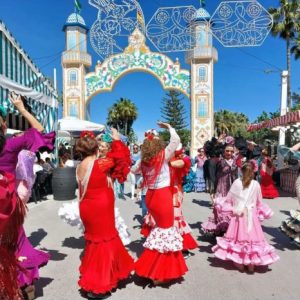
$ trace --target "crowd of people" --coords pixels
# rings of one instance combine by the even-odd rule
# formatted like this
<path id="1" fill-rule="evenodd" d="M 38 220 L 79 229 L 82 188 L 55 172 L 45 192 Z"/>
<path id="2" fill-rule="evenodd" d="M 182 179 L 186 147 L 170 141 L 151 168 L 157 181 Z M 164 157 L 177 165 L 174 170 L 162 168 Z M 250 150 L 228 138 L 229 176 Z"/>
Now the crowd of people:
<path id="1" fill-rule="evenodd" d="M 184 216 L 183 205 L 185 192 L 208 192 L 211 197 L 212 214 L 207 221 L 202 223 L 202 233 L 216 236 L 216 244 L 211 248 L 217 258 L 231 261 L 242 273 L 246 267 L 249 273 L 253 273 L 256 266 L 265 266 L 276 262 L 279 258 L 273 246 L 266 241 L 261 225 L 262 221 L 271 217 L 273 213 L 267 204 L 262 201 L 263 198 L 275 198 L 279 195 L 273 181 L 274 165 L 267 150 L 241 138 L 235 138 L 224 135 L 206 142 L 194 159 L 186 155 L 176 130 L 166 123 L 158 122 L 158 126 L 170 132 L 170 140 L 167 146 L 154 129 L 145 132 L 145 138 L 142 145 L 133 145 L 131 154 L 127 145 L 121 141 L 119 132 L 115 128 L 96 137 L 92 132 L 83 131 L 76 143 L 76 154 L 81 158 L 76 170 L 79 192 L 79 203 L 71 204 L 69 208 L 63 207 L 59 214 L 70 223 L 79 224 L 69 218 L 70 210 L 74 210 L 84 232 L 85 246 L 79 269 L 79 287 L 88 298 L 103 299 L 110 296 L 112 290 L 118 286 L 119 281 L 128 278 L 134 272 L 138 276 L 148 279 L 154 285 L 164 285 L 182 277 L 189 271 L 185 259 L 191 255 L 191 251 L 199 247 Z M 39 277 L 39 268 L 48 262 L 49 254 L 33 247 L 27 237 L 23 225 L 26 212 L 26 205 L 34 185 L 38 166 L 48 175 L 52 174 L 53 167 L 50 160 L 42 161 L 36 155 L 41 148 L 53 151 L 55 133 L 45 134 L 43 126 L 25 109 L 21 97 L 12 93 L 9 98 L 17 110 L 30 122 L 31 128 L 20 135 L 6 140 L 5 108 L 0 108 L 0 294 L 3 300 L 18 299 L 34 299 L 34 283 Z M 135 262 L 125 246 L 130 241 L 126 226 L 115 206 L 115 199 L 124 193 L 123 184 L 130 177 L 130 197 L 141 202 L 141 215 L 144 217 L 140 235 L 146 237 L 141 254 Z M 68 165 L 71 160 L 67 152 L 61 151 L 61 164 Z M 285 224 L 295 224 L 298 215 Z M 286 151 L 292 154 L 299 150 L 295 147 Z M 284 226 L 286 231 L 293 226 Z"/>

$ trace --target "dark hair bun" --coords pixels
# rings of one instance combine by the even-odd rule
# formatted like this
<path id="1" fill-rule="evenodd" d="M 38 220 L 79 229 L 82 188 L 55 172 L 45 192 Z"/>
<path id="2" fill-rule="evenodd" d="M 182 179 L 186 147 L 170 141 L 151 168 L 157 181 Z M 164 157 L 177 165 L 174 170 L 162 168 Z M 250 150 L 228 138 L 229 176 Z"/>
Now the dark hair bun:
<path id="1" fill-rule="evenodd" d="M 98 148 L 98 144 L 95 138 L 93 138 L 89 136 L 84 136 L 84 137 L 79 139 L 76 143 L 76 148 L 75 150 L 76 152 L 81 154 L 83 158 L 95 154 Z"/>

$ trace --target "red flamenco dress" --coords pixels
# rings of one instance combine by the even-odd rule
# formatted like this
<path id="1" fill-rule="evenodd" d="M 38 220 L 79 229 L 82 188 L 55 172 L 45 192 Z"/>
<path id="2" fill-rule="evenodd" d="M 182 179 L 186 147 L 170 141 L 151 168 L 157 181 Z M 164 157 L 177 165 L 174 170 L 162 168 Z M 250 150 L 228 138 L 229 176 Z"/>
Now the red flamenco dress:
<path id="1" fill-rule="evenodd" d="M 81 288 L 87 292 L 91 292 L 95 294 L 104 294 L 116 287 L 119 281 L 128 277 L 130 273 L 134 268 L 134 261 L 123 245 L 115 226 L 114 203 L 114 192 L 112 186 L 111 177 L 114 179 L 118 178 L 119 182 L 124 182 L 129 171 L 130 161 L 129 151 L 125 145 L 120 141 L 114 141 L 112 144 L 112 151 L 104 158 L 100 158 L 94 161 L 91 166 L 90 175 L 80 183 L 84 190 L 83 191 L 80 204 L 80 216 L 85 229 L 84 235 L 86 242 L 84 253 L 79 271 L 80 271 L 80 279 L 78 283 Z"/>
<path id="2" fill-rule="evenodd" d="M 21 201 L 17 198 L 15 184 L 15 177 L 10 173 L 0 171 L 0 299 L 21 299 L 17 278 L 18 273 L 17 272 L 19 267 L 15 253 L 17 246 L 18 232 L 15 228 L 20 228 L 24 220 L 25 211 Z"/>
<path id="3" fill-rule="evenodd" d="M 274 172 L 274 168 L 270 158 L 264 158 L 263 162 L 262 163 L 260 172 L 261 182 L 260 182 L 262 193 L 263 198 L 272 199 L 279 197 L 279 194 L 277 189 L 272 178 L 273 172 Z"/>
<path id="4" fill-rule="evenodd" d="M 172 189 L 170 185 L 170 172 L 168 162 L 173 155 L 180 141 L 178 136 L 173 128 L 170 129 L 171 138 L 170 142 L 164 151 L 159 152 L 155 157 L 148 162 L 143 162 L 141 165 L 144 181 L 148 189 L 146 196 L 146 204 L 149 212 L 155 222 L 155 226 L 151 231 L 144 244 L 144 250 L 135 265 L 135 271 L 138 276 L 148 278 L 154 281 L 160 281 L 162 282 L 180 278 L 188 271 L 182 252 L 183 248 L 182 238 L 177 227 L 174 224 L 174 217 L 173 196 Z"/>
<path id="5" fill-rule="evenodd" d="M 180 168 L 170 167 L 171 177 L 171 184 L 173 191 L 174 218 L 174 225 L 178 228 L 181 235 L 183 239 L 183 250 L 191 250 L 195 249 L 199 246 L 196 241 L 193 237 L 191 233 L 192 231 L 190 227 L 186 221 L 183 215 L 182 207 L 183 201 L 183 190 L 182 185 L 183 177 L 187 175 L 191 166 L 191 162 L 189 157 L 185 156 L 181 158 L 175 157 L 171 159 L 171 163 L 180 159 L 184 162 L 184 166 Z"/>

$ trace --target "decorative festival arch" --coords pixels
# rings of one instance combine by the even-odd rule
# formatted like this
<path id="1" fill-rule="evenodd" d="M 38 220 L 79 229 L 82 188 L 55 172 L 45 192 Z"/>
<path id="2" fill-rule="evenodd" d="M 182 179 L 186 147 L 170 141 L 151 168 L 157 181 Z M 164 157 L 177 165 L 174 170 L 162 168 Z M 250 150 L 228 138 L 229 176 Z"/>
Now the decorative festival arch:
<path id="1" fill-rule="evenodd" d="M 145 43 L 145 37 L 138 28 L 136 29 L 129 38 L 129 44 L 123 53 L 111 56 L 101 64 L 99 61 L 95 68 L 95 72 L 88 73 L 85 77 L 85 101 L 86 105 L 96 95 L 103 92 L 111 91 L 119 79 L 129 73 L 138 72 L 144 72 L 149 73 L 158 79 L 162 85 L 163 89 L 167 90 L 171 89 L 175 89 L 183 93 L 190 99 L 190 92 L 191 82 L 190 71 L 181 69 L 178 59 L 174 62 L 168 57 L 163 54 L 155 52 L 151 52 Z"/>

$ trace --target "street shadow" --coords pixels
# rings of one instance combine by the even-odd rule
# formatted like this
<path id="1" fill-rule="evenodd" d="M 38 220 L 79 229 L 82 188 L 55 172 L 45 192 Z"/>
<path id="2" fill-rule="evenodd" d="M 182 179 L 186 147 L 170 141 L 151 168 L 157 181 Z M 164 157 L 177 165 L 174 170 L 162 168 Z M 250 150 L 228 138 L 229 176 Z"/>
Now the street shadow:
<path id="1" fill-rule="evenodd" d="M 62 246 L 74 249 L 84 249 L 85 243 L 85 241 L 83 237 L 82 236 L 79 238 L 72 237 L 64 238 L 66 239 L 62 242 Z"/>
<path id="2" fill-rule="evenodd" d="M 34 248 L 35 247 L 39 246 L 41 241 L 46 237 L 48 233 L 44 230 L 45 229 L 40 228 L 36 231 L 32 232 L 30 236 L 29 235 L 28 239 Z"/>
<path id="3" fill-rule="evenodd" d="M 290 216 L 290 212 L 286 210 L 280 210 L 281 213 L 285 215 Z"/>
<path id="4" fill-rule="evenodd" d="M 53 261 L 60 261 L 64 260 L 67 255 L 67 254 L 62 253 L 57 250 L 49 250 L 45 248 L 41 248 L 41 250 L 47 252 L 50 256 L 50 260 Z"/>
<path id="5" fill-rule="evenodd" d="M 210 245 L 201 245 L 201 243 L 198 249 L 199 252 L 207 253 L 211 254 L 213 253 L 212 248 L 213 245 L 209 244 Z"/>
<path id="6" fill-rule="evenodd" d="M 54 279 L 52 278 L 44 277 L 40 277 L 35 284 L 35 299 L 39 298 L 44 296 L 43 289 L 51 283 Z"/>
<path id="7" fill-rule="evenodd" d="M 219 259 L 215 257 L 208 257 L 208 259 L 207 259 L 210 264 L 210 266 L 218 268 L 227 269 L 225 270 L 240 272 L 240 273 L 244 273 L 247 275 L 255 275 L 253 274 L 258 273 L 262 274 L 271 271 L 271 269 L 267 266 L 255 266 L 255 272 L 253 273 L 248 273 L 247 268 L 243 271 L 238 270 L 237 267 L 235 267 L 232 261 L 226 261 Z"/>
<path id="8" fill-rule="evenodd" d="M 139 257 L 143 251 L 144 248 L 143 247 L 144 239 L 138 239 L 140 240 L 132 241 L 129 245 L 125 246 L 132 252 L 135 253 L 137 257 Z"/>
<path id="9" fill-rule="evenodd" d="M 143 224 L 143 216 L 141 215 L 135 214 L 133 218 L 133 222 L 134 221 L 136 220 L 140 225 Z"/>
<path id="10" fill-rule="evenodd" d="M 193 199 L 192 202 L 193 203 L 197 204 L 203 207 L 207 207 L 210 208 L 211 206 L 211 201 L 207 200 L 201 200 Z"/>
<path id="11" fill-rule="evenodd" d="M 291 243 L 291 239 L 278 228 L 276 226 L 275 228 L 273 227 L 262 226 L 263 231 L 272 237 L 270 240 L 271 240 L 273 246 L 278 250 L 285 251 L 286 249 L 291 250 L 299 250 L 299 247 Z"/>

